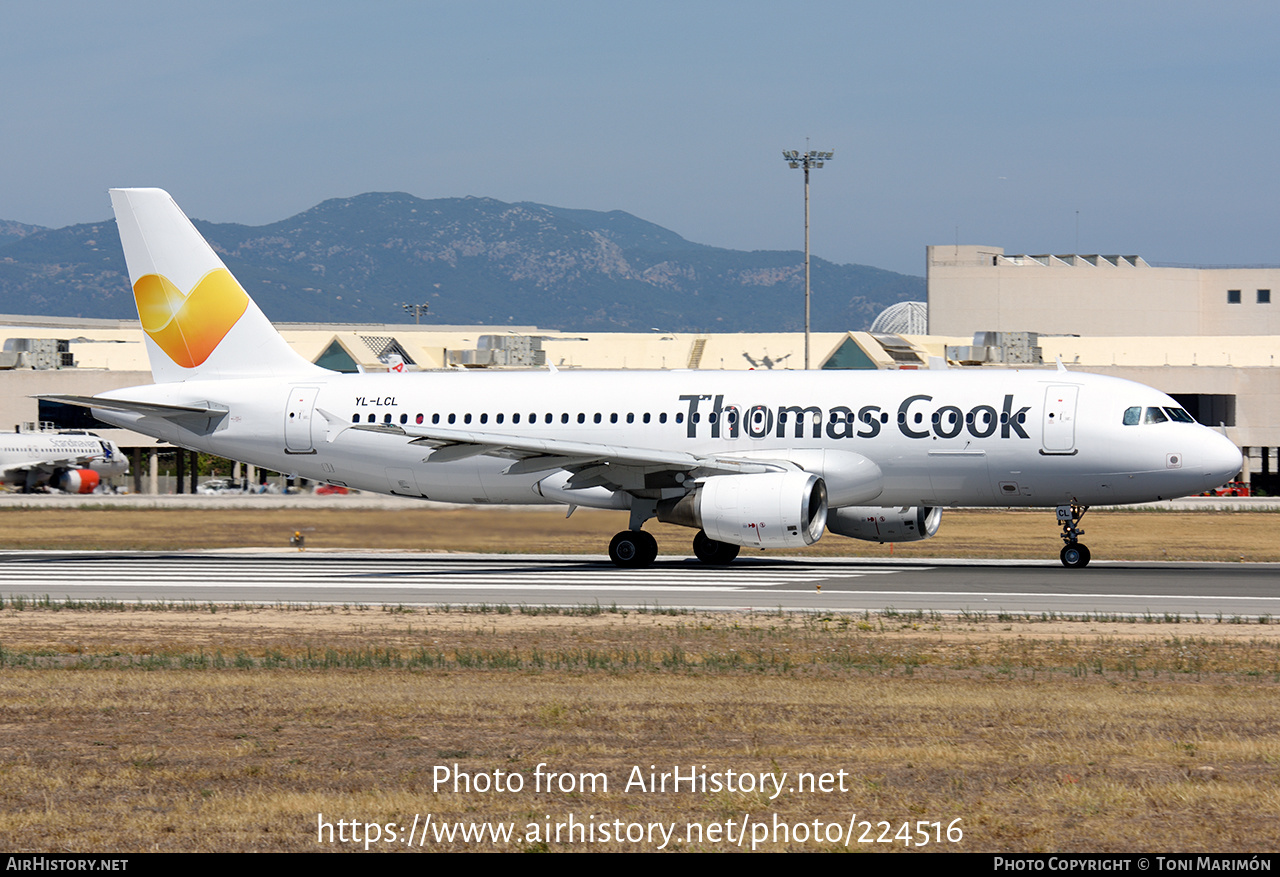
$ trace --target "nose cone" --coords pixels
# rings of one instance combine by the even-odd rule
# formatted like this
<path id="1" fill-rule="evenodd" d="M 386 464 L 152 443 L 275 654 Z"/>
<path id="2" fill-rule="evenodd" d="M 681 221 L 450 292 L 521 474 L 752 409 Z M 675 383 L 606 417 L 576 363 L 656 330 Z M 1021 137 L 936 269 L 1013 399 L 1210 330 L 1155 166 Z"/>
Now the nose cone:
<path id="1" fill-rule="evenodd" d="M 1232 479 L 1242 468 L 1242 455 L 1238 447 L 1228 437 L 1206 428 L 1201 438 L 1198 457 L 1201 464 L 1199 468 L 1204 474 L 1206 481 L 1206 489 L 1219 486 Z"/>

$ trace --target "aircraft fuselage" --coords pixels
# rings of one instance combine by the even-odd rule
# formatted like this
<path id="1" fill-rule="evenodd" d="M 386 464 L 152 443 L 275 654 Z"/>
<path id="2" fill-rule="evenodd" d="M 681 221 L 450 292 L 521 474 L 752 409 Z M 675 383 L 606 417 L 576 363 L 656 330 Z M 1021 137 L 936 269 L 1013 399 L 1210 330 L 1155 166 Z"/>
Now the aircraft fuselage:
<path id="1" fill-rule="evenodd" d="M 450 502 L 547 503 L 534 487 L 547 473 L 503 474 L 512 461 L 481 454 L 435 463 L 430 448 L 352 428 L 371 424 L 562 440 L 793 461 L 825 478 L 838 491 L 842 457 L 853 454 L 873 461 L 883 475 L 878 492 L 847 504 L 890 506 L 1036 506 L 1143 502 L 1200 492 L 1228 480 L 1238 467 L 1239 453 L 1225 437 L 1199 424 L 1173 421 L 1124 424 L 1125 410 L 1176 407 L 1178 403 L 1149 387 L 1113 378 L 1049 370 L 976 372 L 952 371 L 617 372 L 479 371 L 381 375 L 325 375 L 320 378 L 193 381 L 128 389 L 102 395 L 169 404 L 214 403 L 229 412 L 215 422 L 177 423 L 170 419 L 95 409 L 95 417 L 185 446 L 319 481 Z"/>

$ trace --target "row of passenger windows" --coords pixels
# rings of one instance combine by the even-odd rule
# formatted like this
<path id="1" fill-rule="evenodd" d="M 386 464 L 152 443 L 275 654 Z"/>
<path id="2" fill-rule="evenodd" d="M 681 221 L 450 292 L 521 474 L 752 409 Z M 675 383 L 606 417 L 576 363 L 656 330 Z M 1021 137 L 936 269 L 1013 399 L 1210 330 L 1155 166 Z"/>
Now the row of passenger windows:
<path id="1" fill-rule="evenodd" d="M 490 415 L 484 412 L 478 415 L 450 413 L 446 415 L 435 413 L 430 415 L 430 424 L 438 425 L 472 424 L 474 420 L 480 424 L 488 424 Z M 628 413 L 624 415 L 613 413 L 607 415 L 610 424 L 640 422 L 646 424 L 654 422 L 665 424 L 670 416 L 664 412 L 656 415 Z M 557 415 L 545 412 L 540 422 L 538 413 L 531 413 L 522 421 L 529 425 L 556 423 Z M 831 423 L 856 422 L 858 418 L 850 410 L 846 415 L 832 410 L 829 415 Z M 996 417 L 995 409 L 987 409 L 978 416 L 984 426 L 991 424 Z M 730 408 L 723 411 L 724 420 L 732 425 L 739 421 L 737 409 Z M 953 410 L 944 415 L 949 424 L 955 424 L 960 416 L 959 410 Z M 560 413 L 557 418 L 561 424 L 569 424 L 575 416 L 568 413 Z M 427 415 L 419 413 L 412 417 L 413 424 L 422 425 L 427 422 Z M 606 415 L 595 412 L 591 417 L 591 423 L 604 424 Z M 508 415 L 499 413 L 493 416 L 494 424 L 505 424 Z M 395 421 L 394 414 L 385 413 L 380 422 L 392 425 Z M 398 419 L 400 425 L 409 425 L 411 418 L 409 414 L 401 413 Z M 515 413 L 510 415 L 510 424 L 521 424 L 523 414 Z M 786 411 L 778 413 L 778 424 L 789 423 L 789 415 Z M 755 423 L 761 423 L 765 415 L 762 410 L 753 409 Z M 890 414 L 881 411 L 876 418 L 882 423 L 889 423 Z M 580 424 L 587 424 L 588 414 L 576 413 L 576 422 Z M 716 412 L 708 412 L 706 422 L 714 424 L 719 419 Z M 975 412 L 971 411 L 963 416 L 967 424 L 975 423 Z M 368 413 L 365 422 L 372 424 L 379 422 L 377 414 Z M 938 424 L 945 418 L 938 412 L 934 412 L 931 417 L 933 424 Z M 684 422 L 684 413 L 676 413 L 670 417 L 677 424 Z M 696 411 L 691 418 L 692 423 L 700 423 L 703 415 Z M 914 423 L 923 423 L 923 414 L 918 412 L 913 415 Z M 899 412 L 898 423 L 907 423 L 907 417 L 904 412 Z M 351 423 L 361 423 L 361 413 L 354 413 Z M 1025 423 L 1025 413 L 1020 413 L 1015 417 L 1019 423 Z M 999 419 L 1002 424 L 1008 422 L 1009 414 L 1000 414 Z M 821 423 L 821 415 L 813 414 L 813 422 Z"/>
<path id="2" fill-rule="evenodd" d="M 1148 407 L 1144 410 L 1140 405 L 1125 409 L 1123 420 L 1124 425 L 1136 425 L 1140 423 L 1151 424 L 1171 421 L 1187 423 L 1194 423 L 1195 419 L 1183 409 L 1170 407 Z"/>
<path id="3" fill-rule="evenodd" d="M 635 423 L 637 419 L 646 424 L 653 422 L 668 423 L 668 414 L 664 412 L 654 416 L 649 413 L 620 415 L 616 413 L 608 415 L 610 423 L 618 423 L 622 417 L 625 423 Z M 435 413 L 430 415 L 430 422 L 434 425 L 444 424 L 453 425 L 458 423 L 469 424 L 473 423 L 473 414 L 467 413 L 460 415 L 453 413 L 445 415 Z M 539 423 L 539 414 L 531 412 L 523 422 L 532 425 Z M 541 422 L 552 425 L 556 420 L 558 415 L 547 413 L 542 416 Z M 423 425 L 427 420 L 427 415 L 419 413 L 412 418 L 415 425 Z M 490 415 L 482 412 L 474 418 L 480 424 L 488 424 Z M 499 413 L 492 418 L 495 425 L 507 422 L 507 415 Z M 523 415 L 515 412 L 510 417 L 510 424 L 521 424 Z M 402 412 L 398 419 L 399 424 L 406 425 L 410 422 L 410 415 Z M 558 417 L 560 423 L 570 423 L 572 415 L 561 412 Z M 605 414 L 595 413 L 592 417 L 595 424 L 603 423 Z M 388 424 L 395 422 L 391 413 L 385 413 L 381 423 Z M 588 414 L 578 413 L 575 421 L 580 424 L 586 423 Z M 371 412 L 367 417 L 366 423 L 377 423 L 379 417 Z M 685 419 L 683 413 L 676 413 L 673 418 L 675 423 L 682 423 Z M 361 414 L 355 413 L 352 417 L 352 423 L 361 423 Z M 694 414 L 695 423 L 699 417 Z"/>

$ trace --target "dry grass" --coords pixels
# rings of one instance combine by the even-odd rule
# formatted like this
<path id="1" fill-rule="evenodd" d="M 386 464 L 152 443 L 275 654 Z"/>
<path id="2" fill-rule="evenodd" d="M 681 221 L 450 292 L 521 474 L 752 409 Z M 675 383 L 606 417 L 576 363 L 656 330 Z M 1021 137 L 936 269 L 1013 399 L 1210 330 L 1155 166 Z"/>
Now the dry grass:
<path id="1" fill-rule="evenodd" d="M 1280 799 L 1280 629 L 1274 625 L 1141 619 L 1039 620 L 999 617 L 654 614 L 581 610 L 577 615 L 490 606 L 491 611 L 193 607 L 149 612 L 118 606 L 92 611 L 8 603 L 0 618 L 0 846 L 13 851 L 318 850 L 317 818 L 411 825 L 415 814 L 441 821 L 505 821 L 518 826 L 512 843 L 432 843 L 431 849 L 653 849 L 657 842 L 576 844 L 522 838 L 528 825 L 568 820 L 677 823 L 676 849 L 736 849 L 727 841 L 687 843 L 683 826 L 743 819 L 846 823 L 962 822 L 966 851 L 1275 851 Z M 410 511 L 12 511 L 2 518 L 5 547 L 152 549 L 282 546 L 293 529 L 304 529 L 312 546 L 597 553 L 622 522 L 617 514 L 423 509 Z M 1085 524 L 1095 557 L 1280 560 L 1274 514 L 1091 513 Z M 894 549 L 900 556 L 1047 556 L 1058 550 L 1050 513 L 948 512 L 938 539 Z M 628 793 L 623 788 L 633 768 L 787 773 L 789 790 L 773 800 L 759 792 Z M 456 765 L 468 772 L 518 771 L 527 784 L 520 793 L 458 793 L 432 786 L 436 767 Z M 557 771 L 604 773 L 609 791 L 533 791 L 538 764 Z M 844 792 L 797 792 L 793 783 L 798 772 L 845 772 Z M 883 557 L 889 547 L 828 538 L 813 552 Z M 685 550 L 688 531 L 658 527 L 658 538 L 668 551 Z M 790 839 L 764 848 L 825 849 L 832 843 Z M 901 850 L 901 841 L 853 848 Z"/>
<path id="2" fill-rule="evenodd" d="M 96 612 L 8 609 L 0 614 L 0 845 L 13 851 L 317 850 L 316 817 L 409 825 L 416 813 L 440 820 L 509 821 L 519 827 L 565 819 L 704 824 L 743 819 L 846 823 L 850 820 L 962 822 L 966 851 L 1088 850 L 1275 851 L 1280 795 L 1280 628 L 1259 624 L 1071 623 L 928 617 L 602 613 L 584 616 L 330 608 Z M 789 789 L 774 800 L 759 792 L 628 793 L 622 789 L 633 766 L 787 773 Z M 469 772 L 520 771 L 528 784 L 521 793 L 460 793 L 432 787 L 435 767 L 455 765 Z M 534 771 L 543 762 L 554 771 L 605 773 L 608 792 L 532 791 Z M 795 773 L 844 770 L 847 792 L 796 792 Z M 657 843 L 553 843 L 548 849 L 652 849 Z M 431 849 L 543 849 L 519 838 L 509 844 L 431 844 Z M 794 841 L 765 848 L 826 849 L 833 844 Z M 678 849 L 729 849 L 731 843 L 684 843 Z M 903 849 L 897 842 L 861 848 Z"/>
<path id="3" fill-rule="evenodd" d="M 278 509 L 245 510 L 55 509 L 12 509 L 0 512 L 0 549 L 74 549 L 161 550 L 185 548 L 286 547 L 293 531 L 303 530 L 311 547 L 483 552 L 604 553 L 611 535 L 626 525 L 624 514 L 581 509 L 567 520 L 555 510 L 421 509 L 402 510 Z M 1094 512 L 1084 518 L 1085 540 L 1097 559 L 1257 561 L 1280 561 L 1280 517 L 1273 513 L 1185 512 Z M 1052 510 L 1020 511 L 947 510 L 938 536 L 925 542 L 893 546 L 873 544 L 830 535 L 801 553 L 808 556 L 1054 558 L 1061 546 Z M 664 554 L 690 554 L 691 530 L 652 522 L 645 527 L 654 533 Z"/>

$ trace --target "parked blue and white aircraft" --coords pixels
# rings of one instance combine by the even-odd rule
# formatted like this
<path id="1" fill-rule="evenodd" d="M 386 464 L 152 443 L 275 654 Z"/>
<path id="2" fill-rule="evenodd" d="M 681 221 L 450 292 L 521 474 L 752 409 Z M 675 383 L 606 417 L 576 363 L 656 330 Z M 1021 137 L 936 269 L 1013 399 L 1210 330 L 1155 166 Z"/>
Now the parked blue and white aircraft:
<path id="1" fill-rule="evenodd" d="M 128 460 L 116 445 L 91 433 L 70 431 L 61 433 L 43 432 L 0 433 L 0 482 L 30 492 L 37 488 L 52 487 L 68 493 L 86 494 L 94 492 L 103 478 L 128 473 Z"/>
<path id="2" fill-rule="evenodd" d="M 164 190 L 121 188 L 110 192 L 156 383 L 87 397 L 47 397 L 92 408 L 96 418 L 173 444 L 320 481 L 383 493 L 462 503 L 551 503 L 628 511 L 629 527 L 615 535 L 608 552 L 618 566 L 647 566 L 657 555 L 657 543 L 642 527 L 652 517 L 696 529 L 692 550 L 705 563 L 728 563 L 742 547 L 799 547 L 816 542 L 825 532 L 879 542 L 922 540 L 938 531 L 942 506 L 1045 507 L 1058 510 L 1065 567 L 1085 567 L 1091 554 L 1080 541 L 1079 519 L 1092 504 L 1139 503 L 1198 493 L 1228 481 L 1241 467 L 1241 453 L 1225 436 L 1195 422 L 1170 396 L 1140 384 L 1064 370 L 984 371 L 468 371 L 403 375 L 339 374 L 314 366 L 291 349 Z"/>

